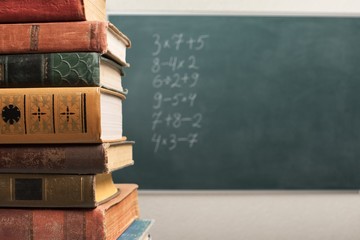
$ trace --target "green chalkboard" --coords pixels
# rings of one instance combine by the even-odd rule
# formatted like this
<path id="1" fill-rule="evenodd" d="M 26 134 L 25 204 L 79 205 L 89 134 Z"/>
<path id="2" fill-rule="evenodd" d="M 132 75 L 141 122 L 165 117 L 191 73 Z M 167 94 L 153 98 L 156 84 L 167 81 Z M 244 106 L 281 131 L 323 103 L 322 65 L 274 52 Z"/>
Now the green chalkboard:
<path id="1" fill-rule="evenodd" d="M 123 107 L 125 136 L 136 142 L 134 149 L 135 165 L 113 174 L 116 182 L 137 182 L 142 189 L 359 189 L 360 183 L 360 18 L 320 17 L 218 16 L 155 16 L 113 15 L 108 18 L 132 40 L 133 46 L 126 54 L 131 67 L 125 70 L 124 84 L 130 91 Z"/>

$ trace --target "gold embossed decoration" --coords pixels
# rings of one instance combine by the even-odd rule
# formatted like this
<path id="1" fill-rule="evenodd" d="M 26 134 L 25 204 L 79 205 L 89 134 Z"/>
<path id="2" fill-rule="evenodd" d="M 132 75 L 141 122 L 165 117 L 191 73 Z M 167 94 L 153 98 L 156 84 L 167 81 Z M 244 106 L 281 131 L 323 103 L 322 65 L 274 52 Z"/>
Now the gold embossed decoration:
<path id="1" fill-rule="evenodd" d="M 25 134 L 24 118 L 25 114 L 24 109 L 24 95 L 1 95 L 0 98 L 1 114 L 2 120 L 0 125 L 1 129 L 1 134 Z"/>
<path id="2" fill-rule="evenodd" d="M 53 118 L 53 109 L 52 94 L 44 95 L 34 94 L 36 95 L 29 95 L 29 107 L 30 117 L 28 127 L 29 125 L 28 134 L 34 134 L 40 133 L 47 134 L 54 133 Z"/>
<path id="3" fill-rule="evenodd" d="M 58 95 L 58 102 L 59 124 L 58 129 L 59 133 L 83 133 L 82 119 L 83 115 L 82 106 L 83 106 L 82 101 L 82 95 L 80 92 L 79 94 L 67 95 Z"/>

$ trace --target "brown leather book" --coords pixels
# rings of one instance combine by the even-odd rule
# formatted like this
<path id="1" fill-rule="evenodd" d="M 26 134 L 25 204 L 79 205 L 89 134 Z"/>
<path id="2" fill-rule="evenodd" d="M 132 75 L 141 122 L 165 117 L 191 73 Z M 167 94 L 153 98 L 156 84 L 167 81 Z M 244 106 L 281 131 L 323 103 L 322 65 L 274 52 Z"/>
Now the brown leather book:
<path id="1" fill-rule="evenodd" d="M 133 146 L 134 142 L 130 141 L 120 141 L 116 142 L 112 142 L 96 144 L 4 144 L 0 145 L 0 173 L 25 173 L 70 174 L 86 174 L 109 173 L 114 171 L 134 164 L 133 155 Z"/>
<path id="2" fill-rule="evenodd" d="M 79 88 L 14 88 L 0 89 L 0 108 L 1 112 L 0 127 L 0 143 L 4 144 L 27 143 L 96 143 L 122 140 L 122 102 L 125 96 L 119 93 L 98 87 L 81 87 Z"/>
<path id="3" fill-rule="evenodd" d="M 137 185 L 133 184 L 121 184 L 116 186 L 120 189 L 120 194 L 107 202 L 100 205 L 94 209 L 45 209 L 41 208 L 37 209 L 18 209 L 14 208 L 10 209 L 4 208 L 0 208 L 0 239 L 22 240 L 26 239 L 39 240 L 49 239 L 68 240 L 79 239 L 114 240 L 123 233 L 132 222 L 139 217 L 139 213 L 137 189 Z"/>
<path id="4" fill-rule="evenodd" d="M 16 24 L 0 24 L 0 31 L 1 35 L 0 42 L 0 54 L 46 53 L 57 52 L 97 52 L 103 54 L 124 66 L 128 65 L 126 61 L 126 49 L 131 46 L 130 40 L 122 32 L 109 22 L 105 21 L 80 21 L 76 22 L 60 22 L 38 23 Z"/>
<path id="5" fill-rule="evenodd" d="M 24 0 L 0 0 L 0 23 L 13 23 L 17 22 L 21 23 L 26 22 L 45 22 L 66 21 L 99 20 L 106 20 L 106 0 L 53 0 L 49 1 L 39 0 L 30 0 L 32 1 Z"/>
<path id="6" fill-rule="evenodd" d="M 64 174 L 60 175 L 46 174 L 0 174 L 0 207 L 21 207 L 62 208 L 93 208 L 103 202 L 107 201 L 115 196 L 119 193 L 112 179 L 111 173 L 106 174 L 88 175 L 70 175 Z"/>

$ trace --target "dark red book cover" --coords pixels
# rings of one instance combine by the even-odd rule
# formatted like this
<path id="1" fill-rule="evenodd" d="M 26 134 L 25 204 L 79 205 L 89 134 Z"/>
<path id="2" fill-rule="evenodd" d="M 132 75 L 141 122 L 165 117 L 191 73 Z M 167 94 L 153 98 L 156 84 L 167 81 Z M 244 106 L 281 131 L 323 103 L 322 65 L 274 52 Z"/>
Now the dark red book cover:
<path id="1" fill-rule="evenodd" d="M 34 22 L 69 21 L 99 20 L 106 20 L 106 5 L 104 0 L 30 0 L 0 0 L 0 23 L 15 23 Z"/>
<path id="2" fill-rule="evenodd" d="M 122 65 L 126 65 L 126 49 L 131 46 L 130 39 L 112 24 L 107 21 L 78 21 L 74 22 L 58 22 L 36 23 L 10 24 L 0 24 L 0 54 L 17 54 L 32 53 L 73 52 L 95 52 L 103 54 Z"/>
<path id="3" fill-rule="evenodd" d="M 50 239 L 65 240 L 81 239 L 94 240 L 112 240 L 120 236 L 133 221 L 139 217 L 139 212 L 137 190 L 137 184 L 117 184 L 121 192 L 118 196 L 92 210 L 48 209 L 34 209 L 0 208 L 0 240 L 23 240 L 27 239 L 38 240 Z"/>

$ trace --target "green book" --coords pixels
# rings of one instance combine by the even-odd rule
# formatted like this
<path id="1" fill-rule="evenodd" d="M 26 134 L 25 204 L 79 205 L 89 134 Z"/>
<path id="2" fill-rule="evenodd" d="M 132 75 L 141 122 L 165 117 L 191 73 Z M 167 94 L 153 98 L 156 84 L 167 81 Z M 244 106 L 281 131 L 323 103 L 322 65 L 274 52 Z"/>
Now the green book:
<path id="1" fill-rule="evenodd" d="M 150 237 L 149 230 L 152 225 L 154 221 L 155 220 L 149 219 L 136 219 L 125 231 L 117 240 L 144 240 L 151 239 Z"/>
<path id="2" fill-rule="evenodd" d="M 15 87 L 20 88 L 33 87 L 87 87 L 91 86 L 102 87 L 121 92 L 127 92 L 123 89 L 122 80 L 123 72 L 121 66 L 115 62 L 102 56 L 101 54 L 93 52 L 78 52 L 76 53 L 59 53 L 37 54 L 26 54 L 0 55 L 0 87 L 3 88 Z"/>

